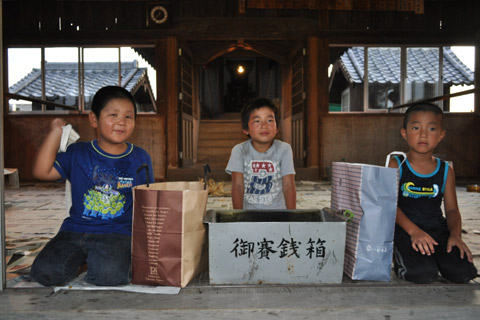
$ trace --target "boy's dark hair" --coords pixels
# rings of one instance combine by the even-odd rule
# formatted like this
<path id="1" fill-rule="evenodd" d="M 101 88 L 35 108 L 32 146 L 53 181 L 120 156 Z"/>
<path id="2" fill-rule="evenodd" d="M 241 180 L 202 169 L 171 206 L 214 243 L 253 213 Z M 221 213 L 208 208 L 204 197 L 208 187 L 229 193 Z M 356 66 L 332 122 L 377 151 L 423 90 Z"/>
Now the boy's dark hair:
<path id="1" fill-rule="evenodd" d="M 241 111 L 242 129 L 244 130 L 248 130 L 248 125 L 250 118 L 251 113 L 255 110 L 259 109 L 263 107 L 267 107 L 273 111 L 275 116 L 275 121 L 278 128 L 279 124 L 279 114 L 278 109 L 274 103 L 270 99 L 266 98 L 257 98 L 252 101 L 244 106 Z"/>
<path id="2" fill-rule="evenodd" d="M 118 86 L 105 86 L 98 90 L 95 94 L 93 98 L 91 107 L 91 111 L 94 112 L 98 119 L 100 115 L 101 111 L 111 100 L 116 99 L 126 99 L 133 103 L 134 111 L 134 116 L 136 117 L 137 110 L 136 109 L 136 104 L 135 100 L 133 96 L 129 91 L 122 87 Z"/>
<path id="3" fill-rule="evenodd" d="M 432 103 L 424 102 L 420 102 L 412 105 L 408 108 L 404 115 L 403 124 L 403 128 L 406 129 L 409 121 L 412 115 L 417 112 L 431 112 L 437 115 L 441 115 L 441 122 L 440 124 L 442 128 L 443 126 L 443 112 L 441 108 L 436 105 Z"/>

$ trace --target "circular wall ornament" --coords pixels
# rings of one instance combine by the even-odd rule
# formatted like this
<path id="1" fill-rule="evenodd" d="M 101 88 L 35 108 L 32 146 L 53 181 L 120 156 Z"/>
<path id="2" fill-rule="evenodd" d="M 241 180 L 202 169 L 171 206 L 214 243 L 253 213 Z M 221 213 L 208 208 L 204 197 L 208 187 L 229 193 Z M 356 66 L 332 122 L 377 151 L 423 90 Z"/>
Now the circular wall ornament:
<path id="1" fill-rule="evenodd" d="M 166 22 L 168 18 L 168 13 L 167 9 L 163 6 L 162 5 L 159 5 L 152 7 L 150 11 L 150 17 L 153 23 L 154 22 L 156 24 L 162 24 Z"/>

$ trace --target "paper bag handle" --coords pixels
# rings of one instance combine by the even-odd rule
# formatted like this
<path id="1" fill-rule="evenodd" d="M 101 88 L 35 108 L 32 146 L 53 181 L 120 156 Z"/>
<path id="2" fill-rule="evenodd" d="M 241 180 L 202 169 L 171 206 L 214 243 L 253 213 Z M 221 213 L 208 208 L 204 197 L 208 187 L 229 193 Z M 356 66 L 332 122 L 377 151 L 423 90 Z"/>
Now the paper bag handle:
<path id="1" fill-rule="evenodd" d="M 136 171 L 137 174 L 143 170 L 144 168 L 146 172 L 146 184 L 148 189 L 149 185 L 149 168 L 147 164 L 142 164 Z"/>
<path id="2" fill-rule="evenodd" d="M 208 182 L 208 173 L 212 172 L 211 171 L 209 164 L 207 164 L 209 163 L 205 164 L 203 168 L 204 168 L 204 190 L 208 189 L 207 188 Z"/>
<path id="3" fill-rule="evenodd" d="M 407 158 L 407 156 L 405 152 L 398 151 L 394 151 L 387 155 L 385 166 L 386 167 L 388 167 L 390 160 L 391 156 L 394 155 L 403 155 L 404 159 L 403 161 L 405 161 Z"/>

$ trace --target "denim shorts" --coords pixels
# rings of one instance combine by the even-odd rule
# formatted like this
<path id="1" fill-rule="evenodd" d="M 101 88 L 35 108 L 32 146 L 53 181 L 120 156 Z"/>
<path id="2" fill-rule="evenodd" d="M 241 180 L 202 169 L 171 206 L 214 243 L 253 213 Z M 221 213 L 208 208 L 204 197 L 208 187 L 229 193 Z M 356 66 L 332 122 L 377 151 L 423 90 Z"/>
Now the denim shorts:
<path id="1" fill-rule="evenodd" d="M 87 265 L 87 273 L 84 280 L 89 283 L 102 286 L 126 285 L 129 281 L 129 276 L 131 257 L 131 236 L 120 234 L 103 234 L 81 233 L 66 231 L 60 231 L 56 236 L 49 241 L 33 262 L 30 274 L 31 278 L 36 281 L 45 286 L 54 286 L 65 285 L 76 277 L 82 266 Z"/>

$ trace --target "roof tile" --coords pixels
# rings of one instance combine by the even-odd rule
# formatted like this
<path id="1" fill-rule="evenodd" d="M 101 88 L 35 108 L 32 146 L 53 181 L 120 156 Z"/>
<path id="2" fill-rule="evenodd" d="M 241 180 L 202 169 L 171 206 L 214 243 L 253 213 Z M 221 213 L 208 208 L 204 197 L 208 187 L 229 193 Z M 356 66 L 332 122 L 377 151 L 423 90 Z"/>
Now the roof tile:
<path id="1" fill-rule="evenodd" d="M 382 47 L 369 48 L 369 83 L 400 83 L 400 48 Z M 434 83 L 438 80 L 438 49 L 434 48 L 407 48 L 407 75 L 409 80 Z M 474 72 L 467 67 L 453 52 L 450 47 L 443 47 L 443 83 L 449 85 L 472 85 L 474 80 Z M 340 58 L 341 65 L 350 81 L 356 83 L 363 83 L 364 55 L 364 47 L 351 47 Z"/>

